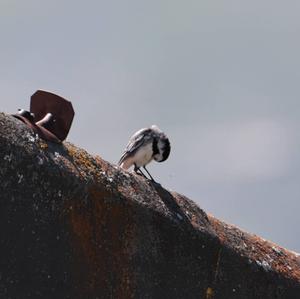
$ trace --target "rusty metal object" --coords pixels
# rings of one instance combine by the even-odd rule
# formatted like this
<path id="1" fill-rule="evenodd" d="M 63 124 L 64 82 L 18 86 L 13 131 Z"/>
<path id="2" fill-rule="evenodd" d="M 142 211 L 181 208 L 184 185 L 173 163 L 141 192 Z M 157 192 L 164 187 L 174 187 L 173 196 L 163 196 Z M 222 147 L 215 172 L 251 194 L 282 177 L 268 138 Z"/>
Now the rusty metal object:
<path id="1" fill-rule="evenodd" d="M 71 126 L 74 116 L 74 111 L 71 102 L 70 102 L 59 96 L 49 92 L 38 90 L 31 96 L 30 112 L 23 109 L 19 109 L 18 113 L 13 115 L 15 117 L 22 121 L 43 139 L 52 142 L 56 143 L 60 143 L 65 140 L 67 136 Z"/>
<path id="2" fill-rule="evenodd" d="M 13 114 L 13 116 L 25 123 L 26 125 L 32 129 L 37 133 L 36 130 L 36 126 L 34 122 L 34 114 L 29 112 L 29 111 L 22 109 L 18 109 L 18 113 L 17 114 Z"/>
<path id="3" fill-rule="evenodd" d="M 56 136 L 61 141 L 65 140 L 69 132 L 74 116 L 74 111 L 71 102 L 53 93 L 41 90 L 37 90 L 31 97 L 30 112 L 34 113 L 37 124 L 40 124 L 40 121 L 49 113 L 51 113 L 55 121 L 48 122 L 47 126 L 47 130 Z"/>
<path id="4" fill-rule="evenodd" d="M 37 122 L 36 121 L 36 125 L 42 126 L 43 127 L 47 129 L 49 129 L 50 126 L 51 128 L 52 123 L 56 121 L 54 118 L 52 113 L 47 113 L 44 118 Z"/>
<path id="5" fill-rule="evenodd" d="M 61 143 L 61 140 L 60 140 L 53 134 L 45 128 L 42 126 L 35 124 L 33 120 L 32 119 L 27 116 L 29 115 L 24 116 L 24 113 L 23 115 L 18 113 L 19 114 L 14 114 L 13 116 L 17 118 L 23 122 L 29 127 L 37 134 L 39 135 L 39 137 L 45 140 L 56 143 Z"/>
<path id="6" fill-rule="evenodd" d="M 24 117 L 30 121 L 30 122 L 34 122 L 35 115 L 29 111 L 28 111 L 24 109 L 18 109 L 18 111 L 17 115 Z"/>

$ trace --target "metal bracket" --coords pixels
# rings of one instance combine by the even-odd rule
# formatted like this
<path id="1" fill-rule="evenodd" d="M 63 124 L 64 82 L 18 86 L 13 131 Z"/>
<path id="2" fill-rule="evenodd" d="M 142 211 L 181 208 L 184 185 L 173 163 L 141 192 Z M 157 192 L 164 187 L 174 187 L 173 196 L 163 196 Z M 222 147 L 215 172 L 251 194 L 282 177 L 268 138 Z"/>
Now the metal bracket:
<path id="1" fill-rule="evenodd" d="M 30 111 L 22 110 L 20 108 L 18 113 L 13 115 L 14 116 L 22 121 L 31 128 L 43 139 L 51 142 L 60 143 L 65 140 L 68 134 L 71 127 L 74 116 L 74 112 L 73 107 L 71 102 L 55 94 L 42 90 L 38 90 L 31 96 Z"/>

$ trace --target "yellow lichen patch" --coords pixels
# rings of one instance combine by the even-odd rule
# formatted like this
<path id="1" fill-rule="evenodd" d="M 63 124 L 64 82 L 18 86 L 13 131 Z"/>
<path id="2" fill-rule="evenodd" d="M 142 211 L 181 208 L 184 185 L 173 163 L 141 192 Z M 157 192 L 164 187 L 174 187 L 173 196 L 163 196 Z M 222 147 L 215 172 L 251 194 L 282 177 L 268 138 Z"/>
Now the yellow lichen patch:
<path id="1" fill-rule="evenodd" d="M 108 166 L 107 162 L 106 164 L 105 162 L 98 154 L 97 156 L 96 154 L 95 159 L 99 166 L 100 164 L 101 168 L 106 168 L 103 170 L 107 170 Z"/>
<path id="2" fill-rule="evenodd" d="M 84 172 L 87 173 L 93 172 L 94 174 L 96 173 L 95 164 L 92 160 L 92 157 L 86 152 L 82 150 L 79 150 L 72 146 L 68 146 L 67 149 L 70 156 L 79 168 L 84 168 Z"/>
<path id="3" fill-rule="evenodd" d="M 212 299 L 214 294 L 214 292 L 212 288 L 210 287 L 208 287 L 206 293 L 206 299 Z"/>
<path id="4" fill-rule="evenodd" d="M 42 150 L 43 148 L 43 150 L 48 148 L 48 144 L 44 142 L 40 142 L 39 145 Z"/>

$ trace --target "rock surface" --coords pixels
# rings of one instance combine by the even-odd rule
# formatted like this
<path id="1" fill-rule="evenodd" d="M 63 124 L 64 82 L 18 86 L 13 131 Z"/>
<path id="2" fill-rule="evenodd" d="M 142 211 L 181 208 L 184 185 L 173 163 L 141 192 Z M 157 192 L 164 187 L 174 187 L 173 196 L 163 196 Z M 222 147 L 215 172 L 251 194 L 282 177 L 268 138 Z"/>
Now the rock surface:
<path id="1" fill-rule="evenodd" d="M 165 298 L 202 298 L 206 299 L 259 298 L 300 298 L 300 260 L 299 255 L 218 220 L 207 214 L 185 196 L 167 190 L 156 184 L 122 170 L 98 157 L 93 156 L 69 143 L 61 145 L 47 143 L 39 138 L 19 120 L 0 113 L 0 244 L 1 248 L 0 269 L 0 298 Z"/>

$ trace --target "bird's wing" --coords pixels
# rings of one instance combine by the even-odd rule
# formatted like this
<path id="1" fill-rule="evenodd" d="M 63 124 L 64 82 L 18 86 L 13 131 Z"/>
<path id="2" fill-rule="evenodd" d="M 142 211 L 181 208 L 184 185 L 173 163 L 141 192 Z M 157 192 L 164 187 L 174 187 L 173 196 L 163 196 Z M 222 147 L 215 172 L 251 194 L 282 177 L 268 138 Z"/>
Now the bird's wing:
<path id="1" fill-rule="evenodd" d="M 142 146 L 150 142 L 151 142 L 152 136 L 152 130 L 149 128 L 144 128 L 146 129 L 142 129 L 135 133 L 130 139 L 118 163 L 120 165 L 126 158 L 130 157 Z"/>

